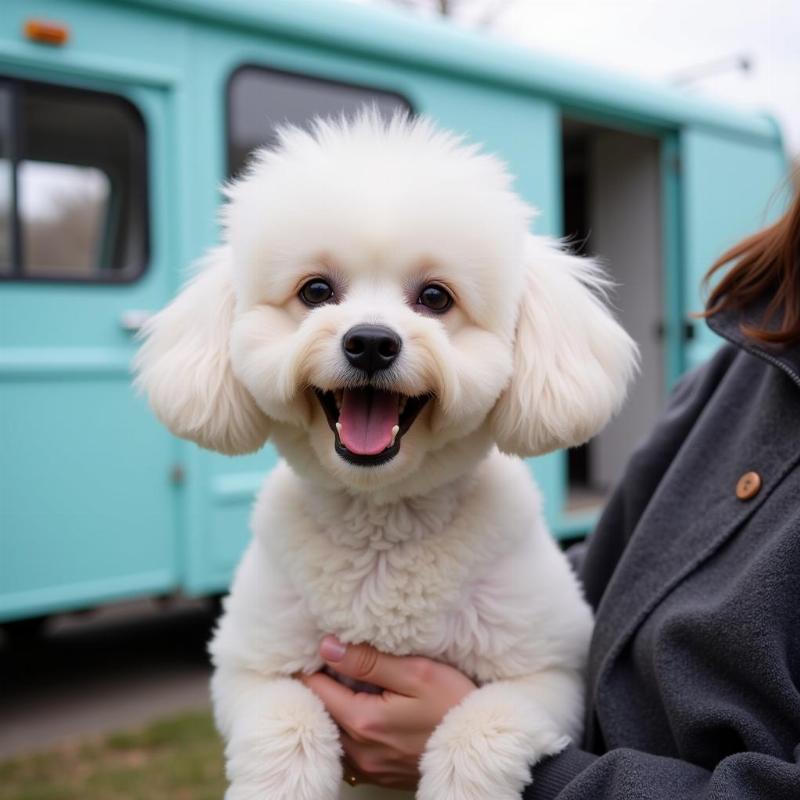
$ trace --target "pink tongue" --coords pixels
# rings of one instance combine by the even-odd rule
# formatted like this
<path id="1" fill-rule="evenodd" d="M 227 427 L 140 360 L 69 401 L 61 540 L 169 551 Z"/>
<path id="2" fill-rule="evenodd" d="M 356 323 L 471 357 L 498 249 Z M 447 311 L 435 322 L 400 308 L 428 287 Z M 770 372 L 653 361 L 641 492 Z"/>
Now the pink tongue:
<path id="1" fill-rule="evenodd" d="M 378 390 L 366 389 L 344 389 L 339 421 L 341 427 L 339 436 L 342 443 L 352 453 L 364 455 L 374 455 L 380 453 L 390 445 L 392 438 L 392 428 L 398 424 L 398 394 Z"/>

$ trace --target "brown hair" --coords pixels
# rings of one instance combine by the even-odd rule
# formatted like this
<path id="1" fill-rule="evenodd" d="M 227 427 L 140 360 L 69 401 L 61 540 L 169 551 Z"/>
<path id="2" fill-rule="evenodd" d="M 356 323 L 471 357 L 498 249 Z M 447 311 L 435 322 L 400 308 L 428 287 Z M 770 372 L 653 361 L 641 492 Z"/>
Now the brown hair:
<path id="1" fill-rule="evenodd" d="M 724 253 L 712 266 L 705 277 L 704 284 L 708 285 L 711 278 L 728 263 L 735 262 L 730 270 L 711 291 L 703 317 L 725 310 L 742 310 L 761 296 L 772 296 L 759 325 L 742 324 L 742 333 L 761 344 L 788 345 L 800 342 L 800 193 L 798 193 L 787 213 L 772 225 L 748 237 Z M 779 314 L 781 319 L 778 326 L 772 324 Z"/>

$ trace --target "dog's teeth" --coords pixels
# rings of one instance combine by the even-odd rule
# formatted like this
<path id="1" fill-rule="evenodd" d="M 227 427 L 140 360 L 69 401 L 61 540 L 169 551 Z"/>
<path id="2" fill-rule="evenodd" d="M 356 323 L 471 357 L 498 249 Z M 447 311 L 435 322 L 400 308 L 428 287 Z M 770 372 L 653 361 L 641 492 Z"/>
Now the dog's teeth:
<path id="1" fill-rule="evenodd" d="M 341 437 L 342 426 L 340 422 L 336 422 L 335 425 L 338 435 Z"/>
<path id="2" fill-rule="evenodd" d="M 407 401 L 407 397 L 401 397 L 399 404 L 399 412 L 401 415 L 404 411 L 406 406 Z"/>
<path id="3" fill-rule="evenodd" d="M 396 438 L 400 430 L 398 425 L 394 425 L 392 429 L 392 436 L 391 441 L 389 447 L 392 447 L 395 443 Z"/>
<path id="4" fill-rule="evenodd" d="M 343 398 L 343 390 L 339 389 L 334 392 L 334 396 L 337 409 L 341 409 Z"/>

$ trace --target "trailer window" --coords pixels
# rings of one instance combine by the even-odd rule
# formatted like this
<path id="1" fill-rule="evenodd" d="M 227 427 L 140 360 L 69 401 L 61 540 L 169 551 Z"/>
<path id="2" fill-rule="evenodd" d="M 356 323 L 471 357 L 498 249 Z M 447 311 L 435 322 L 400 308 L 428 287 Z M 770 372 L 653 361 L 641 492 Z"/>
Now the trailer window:
<path id="1" fill-rule="evenodd" d="M 305 127 L 314 116 L 332 116 L 353 114 L 365 105 L 373 105 L 388 116 L 397 111 L 413 113 L 411 103 L 399 94 L 386 90 L 348 84 L 305 75 L 289 73 L 247 64 L 234 71 L 228 83 L 227 106 L 228 137 L 227 142 L 227 159 L 228 173 L 231 177 L 240 171 L 252 151 L 258 147 L 274 144 L 278 126 L 288 123 Z"/>
<path id="2" fill-rule="evenodd" d="M 0 186 L 0 262 L 7 265 L 0 275 L 17 279 L 85 281 L 126 281 L 137 277 L 144 269 L 148 255 L 147 172 L 144 121 L 135 107 L 124 98 L 103 93 L 22 81 L 8 82 L 8 160 L 0 162 L 0 182 L 5 164 L 7 192 Z M 4 155 L 0 138 L 0 160 Z"/>
<path id="3" fill-rule="evenodd" d="M 11 140 L 12 121 L 11 110 L 11 93 L 8 88 L 0 85 L 0 275 L 6 275 L 10 273 L 12 264 L 11 207 L 14 192 L 13 183 Z"/>

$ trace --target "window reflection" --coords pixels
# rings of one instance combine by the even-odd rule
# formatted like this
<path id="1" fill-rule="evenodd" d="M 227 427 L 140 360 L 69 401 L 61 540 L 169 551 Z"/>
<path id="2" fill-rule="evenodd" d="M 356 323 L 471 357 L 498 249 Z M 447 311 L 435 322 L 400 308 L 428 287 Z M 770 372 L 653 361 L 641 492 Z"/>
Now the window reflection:
<path id="1" fill-rule="evenodd" d="M 18 179 L 19 197 L 18 206 L 21 230 L 24 273 L 32 276 L 47 275 L 55 277 L 64 274 L 73 277 L 90 277 L 103 263 L 110 195 L 110 183 L 106 175 L 97 168 L 44 162 L 24 161 L 19 165 Z"/>
<path id="2" fill-rule="evenodd" d="M 11 214 L 12 192 L 12 173 L 10 160 L 6 158 L 0 158 L 0 274 L 10 274 L 12 266 L 11 250 L 12 244 L 11 232 L 12 220 Z"/>
<path id="3" fill-rule="evenodd" d="M 12 212 L 13 190 L 12 185 L 13 175 L 11 158 L 12 98 L 10 90 L 4 86 L 0 86 L 0 275 L 9 274 L 12 270 Z"/>

